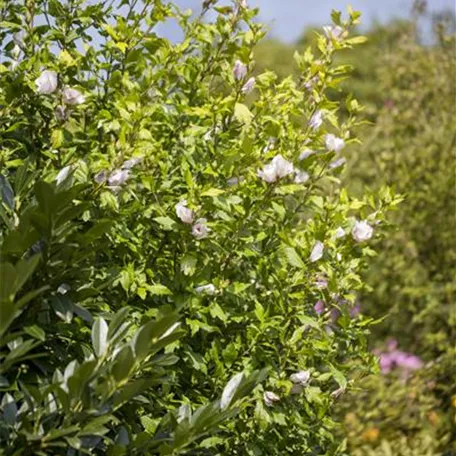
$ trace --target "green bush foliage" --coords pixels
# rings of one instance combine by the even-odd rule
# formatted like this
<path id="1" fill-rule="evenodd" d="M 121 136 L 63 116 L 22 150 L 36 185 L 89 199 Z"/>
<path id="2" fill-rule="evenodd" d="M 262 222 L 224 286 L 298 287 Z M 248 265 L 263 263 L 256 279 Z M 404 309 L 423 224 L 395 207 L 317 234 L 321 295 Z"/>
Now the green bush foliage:
<path id="1" fill-rule="evenodd" d="M 330 98 L 338 101 L 346 92 L 354 94 L 366 108 L 365 115 L 376 125 L 367 127 L 361 134 L 362 146 L 353 150 L 349 157 L 349 170 L 343 181 L 355 193 L 364 194 L 366 187 L 377 188 L 386 184 L 392 185 L 405 198 L 394 218 L 396 229 L 382 241 L 378 256 L 365 279 L 371 290 L 362 297 L 362 309 L 374 317 L 389 316 L 374 328 L 370 343 L 372 348 L 381 347 L 388 338 L 397 339 L 400 349 L 419 356 L 425 365 L 407 380 L 395 378 L 394 374 L 372 377 L 361 385 L 368 391 L 358 394 L 354 392 L 342 402 L 341 412 L 349 414 L 346 424 L 351 454 L 392 454 L 396 455 L 423 454 L 454 454 L 456 400 L 454 386 L 455 366 L 455 285 L 454 280 L 456 263 L 455 234 L 456 217 L 455 184 L 455 80 L 456 63 L 454 33 L 454 12 L 437 14 L 432 17 L 424 14 L 424 2 L 415 2 L 414 17 L 410 20 L 374 26 L 367 34 L 366 44 L 337 54 L 337 62 L 354 66 L 353 76 L 343 82 L 339 91 L 331 91 Z M 295 46 L 265 41 L 261 46 L 259 66 L 286 73 L 292 71 L 289 66 L 284 70 L 283 57 L 311 43 L 314 30 L 307 30 Z M 432 44 L 427 36 L 424 45 L 417 24 L 432 23 L 435 33 Z"/>
<path id="2" fill-rule="evenodd" d="M 327 91 L 337 88 L 348 68 L 334 63 L 334 55 L 364 40 L 350 34 L 360 15 L 350 9 L 346 20 L 334 11 L 332 24 L 316 37 L 316 48 L 295 56 L 300 77 L 281 80 L 271 71 L 252 77 L 254 46 L 265 34 L 244 1 L 223 6 L 206 0 L 195 16 L 161 0 L 96 2 L 42 0 L 0 1 L 1 24 L 0 109 L 1 223 L 0 227 L 1 395 L 0 435 L 3 455 L 154 454 L 342 454 L 345 446 L 336 436 L 332 404 L 375 366 L 365 339 L 372 320 L 357 313 L 356 297 L 365 286 L 361 278 L 386 225 L 385 212 L 400 202 L 388 188 L 353 199 L 341 185 L 342 153 L 357 144 L 356 127 L 361 123 L 359 103 L 349 97 L 344 118 L 339 117 L 340 103 L 328 100 Z M 173 44 L 158 33 L 161 23 L 175 21 L 183 32 L 183 39 Z"/>

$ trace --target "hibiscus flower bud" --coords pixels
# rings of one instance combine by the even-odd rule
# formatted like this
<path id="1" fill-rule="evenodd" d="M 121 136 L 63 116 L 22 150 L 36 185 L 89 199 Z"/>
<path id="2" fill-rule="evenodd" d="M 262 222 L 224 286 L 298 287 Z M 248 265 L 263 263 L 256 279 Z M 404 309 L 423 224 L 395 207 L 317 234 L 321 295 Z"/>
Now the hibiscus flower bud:
<path id="1" fill-rule="evenodd" d="M 206 238 L 209 234 L 210 230 L 207 226 L 206 224 L 207 220 L 205 218 L 201 218 L 196 221 L 192 228 L 192 235 L 198 240 Z"/>
<path id="2" fill-rule="evenodd" d="M 103 170 L 101 171 L 95 175 L 94 180 L 99 184 L 106 182 L 108 176 L 107 175 L 107 171 L 105 170 Z"/>
<path id="3" fill-rule="evenodd" d="M 304 160 L 315 153 L 316 152 L 310 149 L 305 149 L 305 150 L 301 152 L 298 158 L 300 161 Z"/>
<path id="4" fill-rule="evenodd" d="M 194 219 L 194 215 L 193 211 L 186 206 L 187 205 L 187 201 L 186 200 L 182 200 L 175 206 L 176 214 L 181 221 L 187 224 L 192 224 Z"/>
<path id="5" fill-rule="evenodd" d="M 58 81 L 57 72 L 50 70 L 46 70 L 41 73 L 41 75 L 35 80 L 35 84 L 37 88 L 37 92 L 41 94 L 50 94 L 54 92 L 57 88 Z"/>
<path id="6" fill-rule="evenodd" d="M 311 262 L 315 262 L 319 260 L 323 257 L 324 249 L 324 244 L 320 241 L 316 241 L 312 249 L 310 257 Z"/>
<path id="7" fill-rule="evenodd" d="M 81 104 L 85 102 L 85 98 L 83 94 L 79 91 L 77 89 L 66 87 L 63 91 L 62 95 L 63 101 L 65 104 L 72 105 L 77 105 Z"/>
<path id="8" fill-rule="evenodd" d="M 341 227 L 338 227 L 335 232 L 333 237 L 334 239 L 338 239 L 343 238 L 346 234 L 345 230 Z"/>
<path id="9" fill-rule="evenodd" d="M 338 152 L 344 148 L 345 146 L 345 141 L 341 138 L 337 137 L 333 134 L 327 134 L 325 137 L 325 144 L 328 151 L 331 151 Z"/>
<path id="10" fill-rule="evenodd" d="M 69 176 L 72 169 L 73 168 L 69 165 L 61 169 L 59 173 L 57 175 L 55 179 L 55 180 L 57 184 L 58 185 L 62 184 Z"/>
<path id="11" fill-rule="evenodd" d="M 326 26 L 323 26 L 323 30 L 325 35 L 328 40 L 332 40 L 339 41 L 343 38 L 344 29 L 339 26 L 330 25 Z"/>
<path id="12" fill-rule="evenodd" d="M 236 60 L 233 70 L 233 72 L 235 79 L 239 81 L 245 78 L 247 74 L 247 67 L 244 63 L 239 60 Z"/>
<path id="13" fill-rule="evenodd" d="M 241 92 L 245 95 L 251 93 L 255 87 L 256 83 L 256 81 L 254 77 L 251 77 L 244 85 L 241 90 Z"/>
<path id="14" fill-rule="evenodd" d="M 346 163 L 346 159 L 343 157 L 340 158 L 330 163 L 328 167 L 330 168 L 328 169 L 333 169 L 338 168 L 342 166 Z"/>
<path id="15" fill-rule="evenodd" d="M 314 113 L 309 121 L 309 126 L 314 130 L 318 129 L 322 124 L 323 122 L 323 112 L 320 110 L 319 110 Z"/>
<path id="16" fill-rule="evenodd" d="M 263 395 L 263 399 L 264 401 L 267 406 L 271 406 L 275 403 L 280 401 L 280 397 L 273 392 L 269 391 L 265 391 Z"/>
<path id="17" fill-rule="evenodd" d="M 318 300 L 314 306 L 314 309 L 317 314 L 320 315 L 325 312 L 325 302 L 321 300 Z"/>
<path id="18" fill-rule="evenodd" d="M 363 242 L 369 240 L 373 235 L 374 230 L 373 229 L 366 221 L 356 221 L 354 226 L 352 230 L 352 234 L 353 238 L 356 242 Z"/>

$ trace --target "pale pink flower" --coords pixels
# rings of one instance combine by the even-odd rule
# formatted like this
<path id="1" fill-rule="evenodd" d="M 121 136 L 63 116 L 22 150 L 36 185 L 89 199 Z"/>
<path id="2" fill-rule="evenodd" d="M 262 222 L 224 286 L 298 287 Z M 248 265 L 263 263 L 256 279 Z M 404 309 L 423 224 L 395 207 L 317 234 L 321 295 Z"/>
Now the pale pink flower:
<path id="1" fill-rule="evenodd" d="M 209 234 L 210 230 L 206 225 L 207 221 L 205 218 L 201 218 L 196 221 L 192 228 L 192 235 L 198 240 L 206 238 Z"/>
<path id="2" fill-rule="evenodd" d="M 316 241 L 312 249 L 310 257 L 311 262 L 315 262 L 319 260 L 323 257 L 324 249 L 324 244 L 320 241 Z"/>
<path id="3" fill-rule="evenodd" d="M 239 81 L 245 78 L 247 74 L 247 67 L 242 61 L 238 60 L 237 59 L 234 65 L 233 72 L 235 79 Z"/>
<path id="4" fill-rule="evenodd" d="M 273 392 L 269 391 L 265 391 L 263 395 L 263 397 L 264 401 L 267 406 L 271 406 L 275 403 L 279 401 L 280 401 L 280 397 Z"/>
<path id="5" fill-rule="evenodd" d="M 194 215 L 193 211 L 186 206 L 187 202 L 186 200 L 183 200 L 176 204 L 175 208 L 176 214 L 181 221 L 187 224 L 192 224 L 194 219 Z"/>
<path id="6" fill-rule="evenodd" d="M 354 226 L 352 230 L 352 235 L 355 241 L 358 242 L 363 242 L 369 240 L 373 235 L 374 230 L 373 229 L 368 223 L 367 221 L 356 221 Z"/>
<path id="7" fill-rule="evenodd" d="M 254 77 L 249 78 L 242 88 L 241 91 L 244 95 L 251 93 L 255 87 L 256 83 L 256 81 Z"/>
<path id="8" fill-rule="evenodd" d="M 35 84 L 37 88 L 37 92 L 41 94 L 50 94 L 54 92 L 57 88 L 58 81 L 57 72 L 50 70 L 46 70 L 41 73 L 41 75 L 35 80 Z"/>

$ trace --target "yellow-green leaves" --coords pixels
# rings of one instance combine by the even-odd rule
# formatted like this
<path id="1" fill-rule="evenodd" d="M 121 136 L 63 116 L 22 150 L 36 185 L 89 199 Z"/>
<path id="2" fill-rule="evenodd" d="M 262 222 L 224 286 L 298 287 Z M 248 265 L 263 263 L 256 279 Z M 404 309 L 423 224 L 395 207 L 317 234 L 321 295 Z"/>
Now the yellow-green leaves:
<path id="1" fill-rule="evenodd" d="M 247 106 L 241 103 L 237 103 L 235 104 L 234 113 L 235 119 L 242 123 L 248 126 L 251 122 L 253 117 L 252 113 Z"/>

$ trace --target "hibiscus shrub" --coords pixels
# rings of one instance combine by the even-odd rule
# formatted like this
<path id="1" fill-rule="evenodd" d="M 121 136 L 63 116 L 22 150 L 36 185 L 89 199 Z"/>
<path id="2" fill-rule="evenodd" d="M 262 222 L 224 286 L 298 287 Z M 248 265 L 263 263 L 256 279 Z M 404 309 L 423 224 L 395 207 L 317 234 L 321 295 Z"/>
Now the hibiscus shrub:
<path id="1" fill-rule="evenodd" d="M 347 424 L 351 437 L 358 431 L 361 436 L 370 428 L 378 432 L 363 442 L 352 437 L 352 452 L 356 454 L 392 454 L 433 454 L 451 455 L 456 453 L 456 390 L 454 380 L 455 373 L 456 293 L 456 244 L 455 240 L 456 210 L 456 177 L 454 169 L 456 139 L 454 128 L 456 117 L 453 97 L 456 92 L 455 67 L 455 36 L 451 21 L 447 23 L 443 14 L 435 24 L 434 44 L 423 46 L 418 40 L 417 24 L 410 20 L 396 36 L 392 51 L 384 55 L 373 78 L 378 81 L 378 89 L 384 98 L 384 105 L 375 112 L 376 125 L 366 133 L 368 154 L 361 148 L 353 153 L 353 163 L 346 181 L 361 193 L 367 184 L 374 188 L 393 182 L 399 192 L 406 195 L 394 218 L 397 229 L 381 243 L 380 254 L 375 260 L 366 279 L 373 289 L 362 298 L 366 312 L 373 317 L 388 316 L 373 332 L 373 345 L 382 344 L 390 338 L 389 349 L 383 349 L 380 361 L 383 377 L 368 381 L 371 394 L 368 400 L 363 392 L 344 405 L 351 416 Z M 416 2 L 416 13 L 423 12 L 424 2 Z"/>
<path id="2" fill-rule="evenodd" d="M 360 277 L 386 224 L 385 212 L 399 202 L 390 189 L 352 199 L 338 180 L 344 166 L 343 154 L 355 143 L 361 108 L 355 99 L 347 99 L 348 118 L 338 119 L 339 103 L 328 99 L 326 92 L 337 88 L 349 69 L 332 63 L 335 54 L 364 40 L 349 35 L 360 15 L 350 9 L 347 20 L 334 11 L 332 24 L 316 37 L 316 55 L 310 49 L 295 57 L 301 76 L 280 81 L 272 71 L 253 77 L 253 48 L 265 33 L 245 1 L 223 4 L 206 0 L 196 16 L 160 0 L 99 2 L 40 0 L 2 4 L 0 41 L 4 59 L 0 67 L 1 265 L 0 312 L 1 401 L 0 434 L 3 454 L 222 454 L 227 455 L 342 454 L 345 446 L 334 435 L 333 402 L 376 365 L 365 343 L 371 319 L 363 316 L 355 299 L 364 286 Z M 159 33 L 162 24 L 177 23 L 183 39 L 172 43 Z"/>

